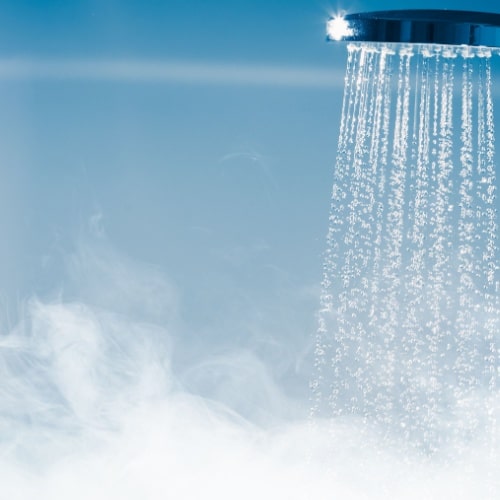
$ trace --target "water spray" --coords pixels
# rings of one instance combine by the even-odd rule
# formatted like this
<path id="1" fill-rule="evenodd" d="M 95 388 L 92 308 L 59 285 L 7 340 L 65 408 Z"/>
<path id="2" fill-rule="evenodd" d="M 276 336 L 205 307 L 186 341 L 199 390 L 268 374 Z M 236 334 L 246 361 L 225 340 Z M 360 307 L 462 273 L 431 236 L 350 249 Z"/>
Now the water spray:
<path id="1" fill-rule="evenodd" d="M 313 414 L 337 419 L 356 416 L 369 427 L 378 429 L 399 447 L 403 442 L 428 456 L 443 453 L 462 457 L 473 441 L 492 453 L 491 461 L 496 461 L 500 339 L 499 252 L 497 237 L 495 138 L 492 60 L 500 51 L 500 14 L 438 10 L 399 10 L 352 14 L 330 18 L 327 27 L 327 40 L 347 42 L 348 58 L 333 187 L 316 350 L 316 376 L 313 382 Z"/>

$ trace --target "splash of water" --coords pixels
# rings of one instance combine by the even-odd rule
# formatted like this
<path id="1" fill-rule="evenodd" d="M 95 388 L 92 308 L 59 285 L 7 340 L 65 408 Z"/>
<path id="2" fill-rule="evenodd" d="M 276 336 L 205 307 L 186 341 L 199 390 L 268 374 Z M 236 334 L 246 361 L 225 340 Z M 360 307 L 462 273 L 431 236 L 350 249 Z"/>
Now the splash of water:
<path id="1" fill-rule="evenodd" d="M 366 424 L 382 430 L 389 440 L 402 440 L 428 456 L 452 447 L 454 454 L 466 453 L 468 443 L 478 440 L 494 448 L 495 423 L 494 404 L 498 386 L 498 353 L 499 297 L 497 231 L 495 200 L 494 135 L 491 64 L 491 50 L 459 47 L 355 44 L 349 46 L 342 116 L 332 198 L 316 348 L 316 375 L 313 381 L 313 415 L 337 418 L 356 415 Z"/>

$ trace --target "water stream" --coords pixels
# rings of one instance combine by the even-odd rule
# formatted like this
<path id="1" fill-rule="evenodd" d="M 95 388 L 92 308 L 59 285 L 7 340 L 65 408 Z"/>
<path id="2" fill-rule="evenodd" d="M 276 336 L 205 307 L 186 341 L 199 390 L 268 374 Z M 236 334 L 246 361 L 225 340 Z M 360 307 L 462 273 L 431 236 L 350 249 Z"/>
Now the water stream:
<path id="1" fill-rule="evenodd" d="M 365 423 L 382 430 L 388 439 L 401 439 L 427 454 L 452 446 L 455 451 L 465 450 L 467 442 L 479 440 L 489 443 L 496 424 L 493 406 L 498 387 L 499 293 L 495 165 L 495 140 L 493 114 L 491 54 L 489 49 L 424 45 L 353 44 L 349 45 L 344 97 L 334 178 L 316 346 L 316 374 L 313 383 L 313 416 L 335 418 L 358 416 Z"/>

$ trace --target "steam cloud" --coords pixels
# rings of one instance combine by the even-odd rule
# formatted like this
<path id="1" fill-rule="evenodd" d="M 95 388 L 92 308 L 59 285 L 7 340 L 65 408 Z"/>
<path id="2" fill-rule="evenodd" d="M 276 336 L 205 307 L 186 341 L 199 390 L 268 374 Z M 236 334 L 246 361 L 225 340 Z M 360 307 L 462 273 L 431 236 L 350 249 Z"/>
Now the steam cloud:
<path id="1" fill-rule="evenodd" d="M 211 357 L 178 373 L 173 368 L 176 320 L 179 308 L 177 291 L 159 271 L 134 262 L 117 253 L 103 235 L 80 240 L 77 251 L 68 257 L 69 298 L 46 301 L 35 298 L 27 299 L 20 323 L 0 336 L 0 497 L 7 499 L 194 499 L 198 498 L 231 499 L 428 498 L 493 498 L 498 486 L 496 470 L 497 449 L 468 445 L 461 457 L 419 457 L 408 450 L 391 446 L 375 432 L 369 432 L 356 420 L 309 422 L 307 418 L 271 418 L 265 423 L 244 419 L 235 409 L 245 397 L 247 405 L 258 404 L 272 414 L 278 404 L 281 415 L 298 405 L 306 410 L 309 403 L 292 401 L 283 393 L 265 365 L 254 353 L 243 350 L 217 358 Z M 230 368 L 232 391 L 226 391 L 223 403 L 215 386 L 224 382 L 209 373 L 226 373 Z M 202 382 L 213 385 L 210 399 L 191 390 Z"/>

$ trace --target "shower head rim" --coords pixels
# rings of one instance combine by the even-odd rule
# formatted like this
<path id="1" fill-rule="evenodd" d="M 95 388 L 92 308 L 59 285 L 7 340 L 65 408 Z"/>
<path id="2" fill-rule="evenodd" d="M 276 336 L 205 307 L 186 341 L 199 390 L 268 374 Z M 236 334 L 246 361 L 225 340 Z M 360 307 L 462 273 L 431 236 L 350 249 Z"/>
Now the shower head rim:
<path id="1" fill-rule="evenodd" d="M 339 23 L 339 17 L 334 17 L 329 20 L 327 32 L 327 41 L 371 42 L 423 44 L 458 45 L 494 47 L 500 47 L 500 14 L 474 11 L 435 9 L 410 9 L 406 10 L 393 10 L 366 12 L 347 14 L 341 18 L 341 33 L 333 33 L 331 29 L 332 23 Z"/>
<path id="2" fill-rule="evenodd" d="M 394 10 L 372 11 L 348 14 L 343 17 L 347 20 L 360 18 L 367 18 L 391 20 L 405 20 L 435 22 L 451 22 L 481 25 L 496 26 L 500 27 L 500 13 L 445 9 L 398 9 Z"/>

